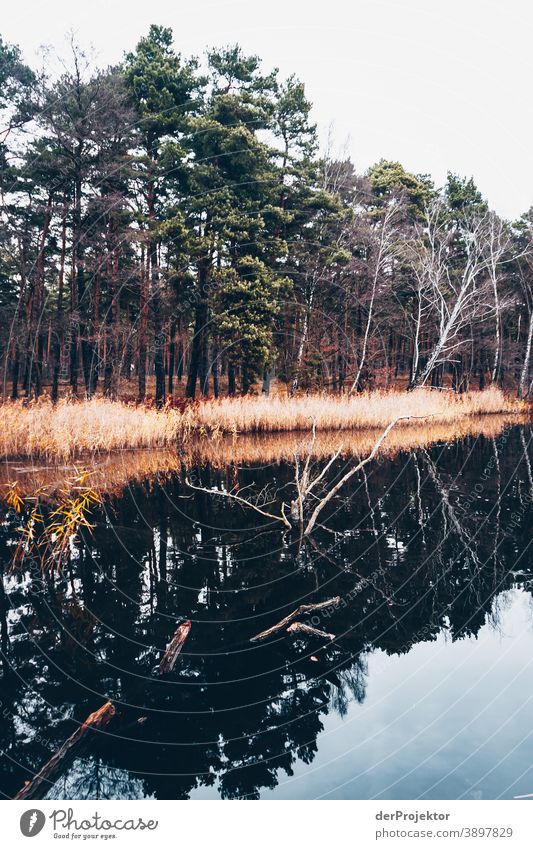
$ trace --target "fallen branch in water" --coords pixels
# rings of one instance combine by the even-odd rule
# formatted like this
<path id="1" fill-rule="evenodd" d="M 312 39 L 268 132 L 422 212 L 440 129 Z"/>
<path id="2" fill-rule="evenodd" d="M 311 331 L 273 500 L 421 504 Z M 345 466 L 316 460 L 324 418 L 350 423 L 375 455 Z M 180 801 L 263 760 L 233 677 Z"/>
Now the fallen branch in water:
<path id="1" fill-rule="evenodd" d="M 300 622 L 293 622 L 287 629 L 287 633 L 294 634 L 303 634 L 309 636 L 315 636 L 330 640 L 335 640 L 335 635 L 331 633 L 325 632 Z"/>
<path id="2" fill-rule="evenodd" d="M 280 522 L 290 529 L 292 526 L 285 514 L 285 510 L 287 505 L 283 502 L 281 506 L 281 515 L 277 515 L 261 509 L 259 506 L 250 501 L 235 494 L 236 493 L 216 489 L 196 486 L 186 479 L 186 485 L 191 489 L 211 495 L 219 496 L 233 500 L 245 506 L 254 510 L 264 517 Z"/>
<path id="3" fill-rule="evenodd" d="M 311 515 L 303 532 L 306 536 L 312 533 L 319 515 L 328 502 L 333 499 L 348 480 L 366 465 L 373 460 L 389 433 L 396 425 L 399 421 L 413 419 L 428 418 L 428 416 L 407 416 L 398 416 L 388 425 L 374 445 L 369 455 L 358 463 L 345 474 L 336 485 L 329 490 L 316 506 Z"/>
<path id="4" fill-rule="evenodd" d="M 282 620 L 269 628 L 250 638 L 250 642 L 262 641 L 282 630 L 287 630 L 289 625 L 296 619 L 303 614 L 314 611 L 326 609 L 329 607 L 337 607 L 340 603 L 340 597 L 338 596 L 319 603 L 313 604 L 302 604 L 296 609 Z"/>
<path id="5" fill-rule="evenodd" d="M 112 702 L 108 701 L 96 711 L 92 713 L 64 743 L 35 776 L 32 780 L 27 782 L 14 798 L 18 800 L 35 798 L 41 792 L 43 784 L 51 784 L 66 758 L 72 753 L 74 749 L 82 740 L 89 729 L 104 729 L 115 715 L 116 710 Z M 46 787 L 45 792 L 50 788 Z"/>
<path id="6" fill-rule="evenodd" d="M 186 478 L 186 485 L 196 491 L 232 500 L 254 510 L 264 517 L 282 523 L 287 529 L 299 528 L 301 537 L 310 535 L 315 528 L 319 515 L 327 504 L 333 499 L 348 480 L 373 460 L 392 429 L 401 421 L 432 418 L 431 415 L 418 416 L 404 415 L 395 418 L 385 429 L 375 443 L 367 457 L 356 464 L 320 499 L 312 493 L 318 485 L 323 483 L 327 473 L 341 454 L 342 446 L 333 454 L 320 472 L 314 478 L 311 473 L 310 465 L 316 437 L 316 421 L 312 422 L 312 435 L 303 464 L 301 464 L 299 453 L 295 452 L 294 475 L 294 484 L 297 496 L 290 502 L 289 516 L 286 512 L 288 506 L 284 500 L 281 504 L 280 515 L 271 513 L 252 501 L 238 495 L 232 490 L 228 491 L 194 485 Z M 306 507 L 311 495 L 318 501 L 309 518 L 305 519 Z"/>
<path id="7" fill-rule="evenodd" d="M 177 628 L 162 657 L 159 666 L 159 674 L 165 674 L 171 672 L 175 665 L 178 657 L 188 636 L 192 626 L 190 620 L 186 620 Z"/>

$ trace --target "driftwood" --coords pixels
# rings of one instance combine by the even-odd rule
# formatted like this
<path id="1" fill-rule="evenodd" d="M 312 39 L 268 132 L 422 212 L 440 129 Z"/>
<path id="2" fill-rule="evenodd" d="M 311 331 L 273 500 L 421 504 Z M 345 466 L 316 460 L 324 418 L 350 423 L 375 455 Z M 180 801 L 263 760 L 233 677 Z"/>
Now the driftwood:
<path id="1" fill-rule="evenodd" d="M 359 471 L 372 461 L 390 432 L 396 425 L 399 422 L 403 420 L 422 419 L 428 418 L 428 416 L 418 416 L 404 415 L 396 418 L 386 427 L 374 445 L 369 455 L 354 466 L 334 485 L 318 503 L 315 507 L 303 532 L 306 536 L 312 533 L 317 521 L 319 515 L 328 502 L 333 499 L 348 480 Z M 327 469 L 335 457 L 334 456 L 326 468 Z"/>
<path id="2" fill-rule="evenodd" d="M 104 729 L 115 715 L 116 710 L 112 702 L 108 701 L 96 711 L 92 713 L 64 743 L 35 776 L 32 780 L 27 782 L 14 798 L 18 800 L 34 798 L 42 793 L 44 784 L 48 785 L 53 782 L 58 772 L 68 757 L 85 736 L 89 729 Z M 46 787 L 44 792 L 50 788 Z"/>
<path id="3" fill-rule="evenodd" d="M 330 640 L 336 639 L 334 634 L 325 632 L 300 622 L 294 622 L 287 628 L 287 632 L 293 634 L 303 634 L 309 636 L 315 636 Z"/>
<path id="4" fill-rule="evenodd" d="M 340 597 L 338 596 L 319 603 L 313 604 L 302 604 L 296 609 L 282 620 L 269 628 L 250 638 L 250 642 L 262 641 L 282 630 L 287 630 L 289 625 L 296 619 L 303 614 L 314 611 L 321 610 L 331 607 L 336 607 L 340 602 Z"/>
<path id="5" fill-rule="evenodd" d="M 282 523 L 287 528 L 291 530 L 292 526 L 285 513 L 286 505 L 284 501 L 281 506 L 281 515 L 276 515 L 264 510 L 258 505 L 236 494 L 232 491 L 224 491 L 212 488 L 205 488 L 194 485 L 186 478 L 186 485 L 191 489 L 211 495 L 223 497 L 236 501 L 236 502 L 252 509 L 263 516 Z"/>
<path id="6" fill-rule="evenodd" d="M 162 657 L 159 666 L 159 674 L 165 674 L 171 672 L 173 669 L 180 653 L 191 629 L 191 624 L 190 620 L 186 620 L 177 628 Z"/>
<path id="7" fill-rule="evenodd" d="M 319 474 L 312 478 L 310 466 L 316 435 L 316 425 L 313 420 L 312 436 L 303 466 L 301 466 L 298 453 L 295 454 L 294 481 L 296 496 L 290 503 L 290 518 L 286 515 L 287 505 L 283 500 L 279 515 L 274 514 L 234 492 L 197 486 L 186 480 L 187 485 L 194 490 L 233 500 L 257 512 L 267 518 L 280 522 L 287 528 L 299 527 L 301 537 L 310 536 L 315 528 L 320 514 L 324 508 L 338 493 L 348 480 L 372 461 L 390 432 L 401 421 L 408 421 L 412 419 L 426 419 L 432 416 L 403 415 L 395 418 L 384 430 L 374 445 L 369 455 L 347 471 L 339 481 L 321 497 L 316 498 L 317 502 L 306 522 L 304 513 L 306 505 L 318 484 L 322 483 L 327 473 L 340 455 L 342 446 L 332 455 Z"/>

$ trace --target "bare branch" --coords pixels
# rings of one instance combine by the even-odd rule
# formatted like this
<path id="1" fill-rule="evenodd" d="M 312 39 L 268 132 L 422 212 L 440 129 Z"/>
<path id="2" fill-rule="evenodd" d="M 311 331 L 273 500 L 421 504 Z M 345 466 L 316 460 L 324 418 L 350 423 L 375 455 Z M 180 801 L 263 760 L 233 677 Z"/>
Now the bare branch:
<path id="1" fill-rule="evenodd" d="M 193 490 L 234 500 L 239 503 L 254 510 L 265 517 L 280 522 L 288 528 L 292 527 L 290 522 L 284 513 L 287 505 L 283 501 L 281 508 L 281 515 L 276 515 L 263 510 L 252 502 L 233 493 L 211 488 L 200 487 L 193 484 L 186 479 L 186 485 Z"/>
<path id="2" fill-rule="evenodd" d="M 407 415 L 398 417 L 388 425 L 374 445 L 369 455 L 346 473 L 336 485 L 330 490 L 318 504 L 313 511 L 304 531 L 304 535 L 309 535 L 313 530 L 320 514 L 325 506 L 333 499 L 348 480 L 367 464 L 373 460 L 387 436 L 399 421 L 415 418 L 427 418 L 427 416 L 411 416 Z"/>

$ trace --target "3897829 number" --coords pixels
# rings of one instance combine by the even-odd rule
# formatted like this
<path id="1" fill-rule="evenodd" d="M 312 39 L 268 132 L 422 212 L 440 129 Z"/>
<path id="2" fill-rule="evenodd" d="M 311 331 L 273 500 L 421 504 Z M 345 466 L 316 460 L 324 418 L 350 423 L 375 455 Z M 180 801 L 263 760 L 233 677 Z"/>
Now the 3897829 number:
<path id="1" fill-rule="evenodd" d="M 464 827 L 461 831 L 461 837 L 470 838 L 490 838 L 488 837 L 497 838 L 509 838 L 513 836 L 513 829 L 510 827 L 498 827 L 490 826 L 488 827 Z"/>

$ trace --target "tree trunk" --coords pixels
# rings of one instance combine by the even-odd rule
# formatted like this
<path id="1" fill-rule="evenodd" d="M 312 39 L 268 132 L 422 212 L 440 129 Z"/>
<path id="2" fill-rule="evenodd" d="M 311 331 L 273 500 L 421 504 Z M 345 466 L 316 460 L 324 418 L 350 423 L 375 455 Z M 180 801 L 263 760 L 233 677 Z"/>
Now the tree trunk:
<path id="1" fill-rule="evenodd" d="M 54 336 L 52 360 L 52 375 L 51 398 L 54 403 L 57 402 L 59 395 L 59 380 L 61 365 L 61 356 L 63 344 L 63 308 L 64 286 L 64 277 L 66 250 L 66 210 L 63 217 L 62 230 L 61 247 L 58 289 L 58 298 L 56 316 L 56 330 Z"/>
<path id="2" fill-rule="evenodd" d="M 313 295 L 311 294 L 308 305 L 305 310 L 302 329 L 298 346 L 295 364 L 294 376 L 292 381 L 290 394 L 294 395 L 299 387 L 300 375 L 304 351 L 308 336 L 309 322 L 309 313 L 312 307 Z"/>
<path id="3" fill-rule="evenodd" d="M 138 402 L 144 402 L 146 395 L 146 375 L 147 353 L 148 311 L 148 296 L 147 271 L 145 261 L 145 253 L 144 246 L 141 250 L 140 277 L 139 328 L 138 361 Z"/>
<path id="4" fill-rule="evenodd" d="M 118 382 L 117 367 L 117 341 L 118 297 L 117 293 L 118 281 L 118 259 L 114 226 L 110 223 L 109 229 L 110 233 L 108 245 L 108 260 L 107 265 L 108 273 L 109 301 L 106 313 L 106 347 L 104 371 L 104 383 L 103 390 L 106 397 L 114 399 L 117 397 Z"/>
<path id="5" fill-rule="evenodd" d="M 186 392 L 186 397 L 194 400 L 196 393 L 196 385 L 200 376 L 202 394 L 206 394 L 207 374 L 207 357 L 206 353 L 208 310 L 207 273 L 208 269 L 206 263 L 201 263 L 199 267 L 199 287 L 200 293 L 196 311 L 194 333 L 192 340 Z"/>
<path id="6" fill-rule="evenodd" d="M 493 366 L 491 378 L 491 382 L 494 383 L 498 381 L 499 375 L 500 354 L 501 340 L 501 330 L 500 307 L 497 279 L 493 274 L 492 278 L 495 308 L 495 346 Z"/>
<path id="7" fill-rule="evenodd" d="M 160 287 L 160 278 L 158 266 L 157 251 L 157 244 L 154 238 L 150 246 L 151 292 L 151 300 L 154 334 L 154 355 L 155 387 L 155 397 L 156 405 L 160 407 L 164 404 L 165 398 L 165 376 L 164 353 L 164 336 L 162 328 L 162 303 Z"/>
<path id="8" fill-rule="evenodd" d="M 219 398 L 219 352 L 218 341 L 215 341 L 213 348 L 212 355 L 211 372 L 213 380 L 213 393 L 215 398 Z"/>
<path id="9" fill-rule="evenodd" d="M 20 367 L 20 351 L 19 347 L 15 342 L 14 350 L 12 370 L 12 385 L 11 396 L 12 400 L 16 400 L 18 397 L 18 386 Z"/>
<path id="10" fill-rule="evenodd" d="M 36 261 L 35 274 L 35 280 L 31 288 L 28 309 L 28 341 L 26 354 L 25 377 L 26 392 L 29 397 L 32 393 L 32 385 L 36 397 L 40 396 L 42 384 L 42 340 L 40 336 L 40 328 L 44 306 L 45 276 L 45 255 L 46 243 L 52 216 L 52 198 L 50 194 L 48 201 L 40 236 L 38 253 Z"/>
<path id="11" fill-rule="evenodd" d="M 172 318 L 170 325 L 169 361 L 168 370 L 168 393 L 171 399 L 173 395 L 173 385 L 175 370 L 176 344 L 175 335 L 176 337 L 177 323 L 176 318 Z"/>
<path id="12" fill-rule="evenodd" d="M 531 356 L 531 351 L 533 340 L 533 311 L 532 311 L 529 318 L 528 335 L 527 334 L 526 346 L 523 365 L 522 367 L 518 389 L 518 397 L 523 398 L 526 393 L 526 385 L 528 381 Z"/>
<path id="13" fill-rule="evenodd" d="M 234 396 L 236 392 L 236 386 L 235 365 L 231 360 L 228 364 L 228 393 L 230 396 Z"/>

